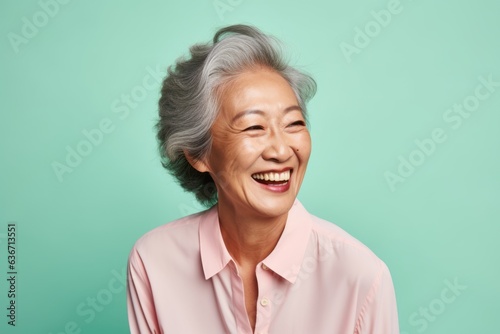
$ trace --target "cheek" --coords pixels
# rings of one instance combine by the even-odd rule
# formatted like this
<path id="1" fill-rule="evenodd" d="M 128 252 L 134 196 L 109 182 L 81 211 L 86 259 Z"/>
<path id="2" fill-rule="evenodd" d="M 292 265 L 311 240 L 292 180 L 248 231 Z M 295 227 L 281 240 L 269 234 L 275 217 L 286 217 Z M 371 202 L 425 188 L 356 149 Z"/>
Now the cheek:
<path id="1" fill-rule="evenodd" d="M 259 140 L 253 140 L 249 138 L 241 141 L 238 144 L 227 149 L 231 151 L 231 159 L 229 163 L 232 165 L 232 169 L 239 172 L 249 170 L 255 162 L 261 155 L 263 143 L 259 143 Z"/>
<path id="2" fill-rule="evenodd" d="M 213 146 L 213 150 L 210 159 L 213 167 L 213 172 L 219 175 L 223 175 L 226 178 L 234 178 L 234 176 L 239 174 L 243 171 L 250 167 L 258 153 L 257 145 L 248 140 L 230 140 L 232 141 L 220 142 Z"/>
<path id="3" fill-rule="evenodd" d="M 265 137 L 261 137 L 257 138 L 246 138 L 240 141 L 238 146 L 237 149 L 240 155 L 248 157 L 251 157 L 257 154 L 260 154 L 264 148 L 266 144 L 266 140 Z"/>
<path id="4" fill-rule="evenodd" d="M 230 156 L 232 160 L 236 159 L 241 161 L 246 160 L 255 155 L 258 154 L 262 151 L 266 144 L 266 140 L 265 136 L 257 137 L 238 136 L 234 136 L 231 140 L 227 140 L 223 143 L 219 143 L 219 149 L 223 151 L 226 156 Z"/>
<path id="5" fill-rule="evenodd" d="M 311 153 L 311 138 L 309 134 L 309 132 L 307 132 L 297 137 L 296 143 L 294 146 L 295 150 L 297 154 L 301 160 L 307 162 Z"/>

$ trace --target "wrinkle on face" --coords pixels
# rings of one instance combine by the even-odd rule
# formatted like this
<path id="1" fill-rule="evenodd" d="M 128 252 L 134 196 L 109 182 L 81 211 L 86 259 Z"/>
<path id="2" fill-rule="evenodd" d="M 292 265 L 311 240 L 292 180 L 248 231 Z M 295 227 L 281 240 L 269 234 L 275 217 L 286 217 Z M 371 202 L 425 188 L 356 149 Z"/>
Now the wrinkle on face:
<path id="1" fill-rule="evenodd" d="M 294 92 L 286 80 L 273 70 L 262 67 L 238 74 L 218 90 L 219 95 L 220 111 L 211 129 L 212 145 L 205 163 L 217 187 L 220 202 L 235 211 L 245 209 L 256 212 L 265 211 L 269 214 L 284 214 L 290 208 L 299 190 L 306 168 L 311 148 L 311 142 L 309 132 L 306 126 L 292 126 L 298 122 L 306 123 Z M 291 187 L 288 194 L 273 194 L 265 190 L 252 179 L 251 175 L 264 170 L 279 169 L 284 166 L 293 168 Z"/>

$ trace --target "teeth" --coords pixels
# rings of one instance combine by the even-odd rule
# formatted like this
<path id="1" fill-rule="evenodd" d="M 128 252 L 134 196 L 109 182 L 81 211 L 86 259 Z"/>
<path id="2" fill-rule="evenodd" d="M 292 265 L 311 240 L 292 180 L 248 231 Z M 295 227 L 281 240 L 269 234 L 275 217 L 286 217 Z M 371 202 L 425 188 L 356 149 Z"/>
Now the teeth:
<path id="1" fill-rule="evenodd" d="M 256 173 L 251 176 L 255 179 L 269 181 L 288 181 L 290 177 L 290 169 L 286 171 L 281 173 Z"/>

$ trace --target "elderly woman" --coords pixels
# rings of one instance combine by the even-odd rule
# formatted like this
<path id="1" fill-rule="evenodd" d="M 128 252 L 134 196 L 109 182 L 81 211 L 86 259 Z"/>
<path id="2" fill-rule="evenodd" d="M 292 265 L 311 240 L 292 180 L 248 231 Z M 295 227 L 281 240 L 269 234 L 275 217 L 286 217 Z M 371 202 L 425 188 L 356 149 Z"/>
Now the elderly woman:
<path id="1" fill-rule="evenodd" d="M 308 213 L 296 198 L 303 180 L 311 150 L 311 139 L 306 123 L 306 103 L 315 94 L 316 84 L 311 77 L 287 65 L 281 57 L 277 41 L 251 26 L 237 25 L 221 29 L 214 35 L 213 43 L 193 45 L 190 59 L 180 59 L 168 72 L 163 84 L 159 106 L 158 137 L 164 167 L 176 178 L 184 189 L 194 193 L 198 200 L 210 208 L 205 211 L 185 217 L 154 229 L 138 240 L 130 254 L 128 273 L 128 311 L 131 333 L 210 334 L 236 333 L 309 334 L 339 334 L 356 333 L 389 334 L 398 333 L 397 311 L 392 281 L 387 266 L 365 246 L 335 225 Z"/>

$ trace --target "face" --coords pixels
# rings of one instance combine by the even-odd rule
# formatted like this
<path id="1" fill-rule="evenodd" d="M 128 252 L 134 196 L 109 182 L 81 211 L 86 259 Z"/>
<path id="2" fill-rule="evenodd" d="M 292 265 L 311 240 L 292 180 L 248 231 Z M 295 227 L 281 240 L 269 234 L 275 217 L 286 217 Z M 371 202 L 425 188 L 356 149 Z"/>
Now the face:
<path id="1" fill-rule="evenodd" d="M 212 129 L 213 142 L 210 153 L 204 161 L 199 161 L 195 167 L 201 171 L 208 171 L 214 180 L 218 191 L 219 209 L 224 208 L 240 215 L 250 215 L 270 218 L 287 214 L 297 195 L 305 173 L 311 149 L 311 140 L 302 112 L 292 89 L 285 79 L 275 72 L 264 68 L 258 68 L 240 74 L 222 89 L 221 98 L 221 109 Z"/>

